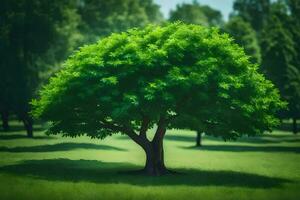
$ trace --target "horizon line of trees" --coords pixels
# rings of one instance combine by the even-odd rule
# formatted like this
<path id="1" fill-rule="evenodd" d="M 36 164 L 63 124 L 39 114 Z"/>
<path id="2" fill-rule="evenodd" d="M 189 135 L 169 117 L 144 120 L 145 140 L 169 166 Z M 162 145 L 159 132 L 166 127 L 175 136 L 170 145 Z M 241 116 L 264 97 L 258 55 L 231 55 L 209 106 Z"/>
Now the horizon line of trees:
<path id="1" fill-rule="evenodd" d="M 178 4 L 175 10 L 170 11 L 170 19 L 164 19 L 159 7 L 151 0 L 113 0 L 109 1 L 95 0 L 2 0 L 0 8 L 0 53 L 2 58 L 0 62 L 0 108 L 3 130 L 9 130 L 9 115 L 15 115 L 23 122 L 29 137 L 33 137 L 33 121 L 30 114 L 31 108 L 29 103 L 43 83 L 47 82 L 51 74 L 60 69 L 62 61 L 80 46 L 97 41 L 100 37 L 104 37 L 113 32 L 121 32 L 133 27 L 143 27 L 149 23 L 162 24 L 179 20 L 184 22 L 212 27 L 219 27 L 222 31 L 231 35 L 239 45 L 243 46 L 245 51 L 249 56 L 250 61 L 261 66 L 260 70 L 275 84 L 284 100 L 289 103 L 289 110 L 279 113 L 280 118 L 293 118 L 293 132 L 297 133 L 297 120 L 300 116 L 300 14 L 300 2 L 296 0 L 235 0 L 230 18 L 225 22 L 220 11 L 196 2 Z M 202 130 L 194 120 L 191 125 L 197 133 L 197 144 L 201 145 Z"/>

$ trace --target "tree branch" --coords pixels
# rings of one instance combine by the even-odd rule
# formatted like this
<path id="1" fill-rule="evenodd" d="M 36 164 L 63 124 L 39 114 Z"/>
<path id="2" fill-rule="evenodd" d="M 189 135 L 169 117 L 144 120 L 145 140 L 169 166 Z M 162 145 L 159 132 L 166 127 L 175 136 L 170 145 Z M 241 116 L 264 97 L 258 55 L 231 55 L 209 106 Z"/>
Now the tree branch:
<path id="1" fill-rule="evenodd" d="M 161 141 L 161 140 L 164 136 L 165 135 L 167 122 L 164 115 L 161 115 L 159 120 L 157 124 L 158 126 L 154 137 L 152 141 L 153 142 L 155 143 Z"/>
<path id="2" fill-rule="evenodd" d="M 141 126 L 139 135 L 145 138 L 146 138 L 146 132 L 147 132 L 150 121 L 149 117 L 144 116 L 142 120 L 142 124 Z"/>
<path id="3" fill-rule="evenodd" d="M 117 125 L 111 122 L 106 121 L 104 120 L 100 120 L 101 125 L 105 128 L 120 132 L 125 133 L 127 135 L 138 144 L 140 145 L 144 143 L 144 142 L 140 136 L 135 133 L 135 131 L 128 127 Z"/>

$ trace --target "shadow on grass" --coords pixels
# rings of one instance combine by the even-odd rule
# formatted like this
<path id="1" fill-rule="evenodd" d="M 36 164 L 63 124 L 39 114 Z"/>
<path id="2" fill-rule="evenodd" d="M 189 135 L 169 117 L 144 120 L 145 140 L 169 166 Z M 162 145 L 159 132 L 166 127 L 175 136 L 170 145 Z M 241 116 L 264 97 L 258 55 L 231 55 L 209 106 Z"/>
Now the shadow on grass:
<path id="1" fill-rule="evenodd" d="M 273 144 L 285 142 L 293 143 L 300 142 L 300 140 L 299 138 L 292 135 L 290 135 L 285 136 L 279 135 L 275 136 L 266 134 L 262 136 L 264 137 L 245 137 L 239 138 L 236 142 L 248 143 L 259 144 Z M 184 142 L 191 142 L 195 143 L 196 141 L 196 135 L 195 133 L 195 137 L 180 135 L 166 135 L 165 138 L 167 140 L 177 141 Z M 223 142 L 225 141 L 221 138 L 210 136 L 203 136 L 203 141 L 218 141 Z"/>
<path id="2" fill-rule="evenodd" d="M 168 175 L 160 177 L 152 177 L 140 175 L 130 175 L 118 172 L 130 169 L 135 170 L 139 168 L 137 166 L 126 163 L 109 163 L 92 160 L 80 160 L 58 159 L 51 159 L 49 160 L 29 160 L 19 164 L 5 166 L 0 168 L 2 172 L 14 174 L 22 176 L 31 176 L 35 178 L 57 181 L 72 181 L 74 182 L 85 181 L 97 183 L 121 183 L 144 186 L 173 185 L 204 186 L 231 186 L 255 188 L 263 188 L 278 187 L 287 182 L 292 182 L 286 179 L 274 178 L 260 175 L 230 171 L 214 171 L 179 169 L 179 171 L 185 174 L 173 175 Z"/>
<path id="3" fill-rule="evenodd" d="M 180 148 L 193 150 L 208 151 L 216 151 L 235 152 L 287 152 L 300 153 L 300 147 L 294 147 L 274 146 L 251 146 L 233 145 L 205 145 L 201 147 L 190 146 L 188 147 L 182 147 Z"/>
<path id="4" fill-rule="evenodd" d="M 19 124 L 10 124 L 9 126 L 9 130 L 7 131 L 3 131 L 2 127 L 0 125 L 0 132 L 14 132 L 25 131 L 25 128 L 23 124 L 21 123 L 17 123 Z M 45 126 L 44 128 L 43 126 L 38 124 L 39 125 L 33 126 L 33 131 L 43 131 L 45 130 Z"/>
<path id="5" fill-rule="evenodd" d="M 22 139 L 28 139 L 27 135 L 23 134 L 24 135 L 16 134 L 7 134 L 3 135 L 0 135 L 0 140 L 7 140 Z M 54 139 L 54 137 L 48 136 L 34 136 L 33 138 L 29 138 L 32 139 Z"/>
<path id="6" fill-rule="evenodd" d="M 59 143 L 57 144 L 47 145 L 31 146 L 15 147 L 11 148 L 5 147 L 0 147 L 0 152 L 45 152 L 64 151 L 68 151 L 76 149 L 86 149 L 105 150 L 109 150 L 126 151 L 125 149 L 114 147 L 106 145 L 99 145 L 87 143 Z"/>

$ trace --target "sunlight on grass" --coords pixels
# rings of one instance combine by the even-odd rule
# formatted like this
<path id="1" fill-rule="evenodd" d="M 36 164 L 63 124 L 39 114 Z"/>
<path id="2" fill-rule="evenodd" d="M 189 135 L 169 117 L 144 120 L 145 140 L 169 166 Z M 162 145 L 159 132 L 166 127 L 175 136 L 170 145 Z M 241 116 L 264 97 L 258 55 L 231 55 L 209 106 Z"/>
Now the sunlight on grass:
<path id="1" fill-rule="evenodd" d="M 204 136 L 202 148 L 195 148 L 195 132 L 180 130 L 168 130 L 165 140 L 166 166 L 181 173 L 177 175 L 170 175 L 162 177 L 147 177 L 139 175 L 128 175 L 119 172 L 142 168 L 145 160 L 143 151 L 125 136 L 117 135 L 105 140 L 92 140 L 88 137 L 74 138 L 65 138 L 58 136 L 46 136 L 43 132 L 41 127 L 37 127 L 36 139 L 27 139 L 24 132 L 18 124 L 13 124 L 13 130 L 8 133 L 0 133 L 0 191 L 3 199 L 149 199 L 197 199 L 258 199 L 296 199 L 300 194 L 299 190 L 300 182 L 299 156 L 300 150 L 300 136 L 281 131 L 276 131 L 271 134 L 266 134 L 262 137 L 244 138 L 234 142 L 225 142 L 218 138 Z"/>

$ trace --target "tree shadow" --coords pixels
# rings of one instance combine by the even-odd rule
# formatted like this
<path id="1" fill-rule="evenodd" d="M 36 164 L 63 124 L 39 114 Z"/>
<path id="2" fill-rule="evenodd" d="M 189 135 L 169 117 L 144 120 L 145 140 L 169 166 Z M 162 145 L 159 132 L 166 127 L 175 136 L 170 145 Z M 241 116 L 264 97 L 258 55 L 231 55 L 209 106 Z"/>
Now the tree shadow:
<path id="1" fill-rule="evenodd" d="M 214 151 L 241 152 L 285 152 L 300 153 L 300 147 L 294 147 L 274 146 L 251 146 L 233 145 L 205 145 L 201 147 L 190 146 L 186 147 L 182 147 L 181 145 L 181 148 L 186 149 L 196 150 L 207 151 Z"/>
<path id="2" fill-rule="evenodd" d="M 28 137 L 26 135 L 14 134 L 6 134 L 4 135 L 0 135 L 0 140 L 8 140 L 23 139 L 28 139 Z M 33 138 L 29 138 L 31 139 L 55 139 L 54 137 L 48 136 L 34 136 Z"/>
<path id="3" fill-rule="evenodd" d="M 260 144 L 276 144 L 284 142 L 294 143 L 296 142 L 300 142 L 300 140 L 298 137 L 294 137 L 290 135 L 285 136 L 279 135 L 275 136 L 269 135 L 265 135 L 261 137 L 257 136 L 258 137 L 244 137 L 237 139 L 236 143 L 237 142 L 247 143 Z M 185 142 L 196 142 L 196 135 L 195 133 L 195 137 L 180 135 L 166 135 L 165 138 L 167 140 Z M 216 141 L 223 142 L 225 141 L 221 138 L 210 136 L 206 136 L 208 135 L 204 136 L 203 137 L 203 141 Z M 234 142 L 236 141 L 232 141 L 230 142 Z"/>
<path id="4" fill-rule="evenodd" d="M 10 124 L 9 126 L 9 130 L 5 131 L 2 128 L 2 126 L 0 126 L 0 132 L 10 133 L 11 132 L 18 132 L 27 130 L 25 129 L 23 124 L 22 123 L 18 123 L 16 124 Z M 33 131 L 37 131 L 36 132 L 40 131 L 44 131 L 45 129 L 45 127 L 39 124 L 33 126 Z"/>
<path id="5" fill-rule="evenodd" d="M 179 171 L 184 173 L 173 175 L 169 175 L 158 177 L 152 177 L 141 175 L 132 175 L 118 172 L 130 169 L 138 169 L 138 166 L 126 163 L 109 163 L 92 160 L 80 160 L 58 159 L 51 159 L 47 160 L 29 160 L 19 164 L 0 167 L 1 172 L 14 174 L 22 176 L 30 176 L 35 178 L 56 181 L 74 181 L 72 182 L 87 181 L 97 183 L 121 183 L 144 186 L 176 185 L 201 186 L 227 186 L 236 187 L 263 188 L 280 187 L 283 183 L 292 182 L 289 180 L 241 172 L 227 171 L 215 171 L 201 170 L 179 169 Z"/>
<path id="6" fill-rule="evenodd" d="M 5 147 L 0 147 L 0 152 L 47 152 L 64 151 L 68 151 L 76 149 L 86 149 L 105 150 L 109 150 L 126 151 L 125 149 L 114 147 L 106 145 L 99 145 L 87 143 L 59 143 L 57 144 L 46 145 L 32 146 L 15 147 L 11 148 Z"/>

